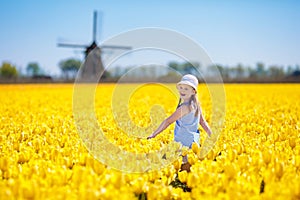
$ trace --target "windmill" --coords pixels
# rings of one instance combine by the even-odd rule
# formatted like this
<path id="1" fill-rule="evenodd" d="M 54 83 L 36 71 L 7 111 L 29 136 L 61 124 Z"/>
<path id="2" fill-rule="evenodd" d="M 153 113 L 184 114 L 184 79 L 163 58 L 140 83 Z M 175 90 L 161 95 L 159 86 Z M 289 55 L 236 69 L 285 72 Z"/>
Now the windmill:
<path id="1" fill-rule="evenodd" d="M 58 47 L 76 48 L 80 48 L 84 49 L 85 59 L 85 60 L 82 67 L 81 68 L 80 74 L 81 78 L 83 78 L 87 80 L 93 80 L 100 75 L 104 74 L 104 70 L 101 53 L 102 55 L 102 50 L 107 49 L 116 50 L 129 50 L 132 48 L 128 46 L 110 45 L 106 45 L 98 46 L 96 39 L 97 31 L 97 11 L 94 11 L 93 16 L 93 24 L 92 41 L 90 45 L 79 44 L 75 44 L 57 43 Z"/>

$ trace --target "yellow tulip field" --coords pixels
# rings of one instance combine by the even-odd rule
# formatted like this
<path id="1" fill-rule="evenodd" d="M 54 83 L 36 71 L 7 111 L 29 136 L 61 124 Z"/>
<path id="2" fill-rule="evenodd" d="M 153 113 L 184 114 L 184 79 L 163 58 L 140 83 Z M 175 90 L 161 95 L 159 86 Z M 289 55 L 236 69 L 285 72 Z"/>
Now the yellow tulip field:
<path id="1" fill-rule="evenodd" d="M 116 199 L 121 200 L 144 199 L 296 199 L 300 199 L 300 84 L 224 84 L 226 112 L 222 130 L 214 147 L 205 157 L 198 157 L 207 135 L 200 126 L 200 147 L 193 145 L 191 149 L 184 149 L 182 153 L 187 154 L 191 166 L 190 171 L 180 170 L 182 159 L 179 155 L 173 162 L 157 170 L 148 171 L 144 173 L 134 173 L 119 170 L 99 161 L 89 151 L 79 135 L 73 114 L 73 84 L 17 84 L 13 85 L 0 85 L 0 199 Z M 172 142 L 174 123 L 154 139 L 146 139 L 161 121 L 175 110 L 178 102 L 178 95 L 167 91 L 162 85 L 149 84 L 135 91 L 128 102 L 122 100 L 128 107 L 122 107 L 121 114 L 115 117 L 112 111 L 112 100 L 115 84 L 99 84 L 95 93 L 95 113 L 99 125 L 108 141 L 126 152 L 142 153 L 153 152 Z M 199 84 L 198 96 L 205 117 L 210 126 L 215 123 L 211 120 L 212 106 L 209 92 L 205 84 Z M 125 126 L 127 118 L 138 127 L 145 128 L 135 130 Z M 112 152 L 108 149 L 99 155 L 108 158 Z M 144 129 L 143 137 L 135 137 L 133 133 L 140 132 Z M 123 84 L 118 87 L 132 87 L 133 84 Z M 117 124 L 118 119 L 123 123 L 122 128 Z M 133 159 L 131 167 L 138 167 Z M 168 85 L 175 88 L 175 84 Z M 159 109 L 152 109 L 158 105 Z M 118 105 L 115 109 L 121 109 Z M 113 160 L 118 164 L 119 160 Z"/>

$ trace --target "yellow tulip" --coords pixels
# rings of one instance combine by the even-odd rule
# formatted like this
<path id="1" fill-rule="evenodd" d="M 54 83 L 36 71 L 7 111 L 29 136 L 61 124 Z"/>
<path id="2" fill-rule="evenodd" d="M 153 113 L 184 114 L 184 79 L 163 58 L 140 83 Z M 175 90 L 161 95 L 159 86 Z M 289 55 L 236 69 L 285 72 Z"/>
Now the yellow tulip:
<path id="1" fill-rule="evenodd" d="M 195 154 L 188 154 L 188 163 L 192 165 L 194 165 L 198 160 L 198 156 L 197 158 Z"/>
<path id="2" fill-rule="evenodd" d="M 224 167 L 225 174 L 227 175 L 229 179 L 234 178 L 237 174 L 237 169 L 235 165 L 233 164 L 226 164 Z"/>
<path id="3" fill-rule="evenodd" d="M 173 164 L 174 168 L 177 170 L 179 170 L 181 166 L 182 161 L 181 156 L 179 160 L 178 158 Z"/>
<path id="4" fill-rule="evenodd" d="M 276 131 L 276 133 L 273 133 L 273 137 L 274 139 L 273 138 L 274 142 L 280 141 L 279 140 L 279 135 Z"/>
<path id="5" fill-rule="evenodd" d="M 193 188 L 198 186 L 199 184 L 199 175 L 195 173 L 189 173 L 188 176 L 187 181 L 187 185 L 189 188 Z"/>
<path id="6" fill-rule="evenodd" d="M 174 123 L 153 140 L 140 139 L 133 136 L 150 135 L 164 118 L 172 114 L 176 106 L 177 98 L 173 93 L 156 84 L 147 84 L 141 87 L 133 84 L 99 84 L 95 93 L 95 113 L 97 120 L 96 124 L 104 131 L 104 137 L 112 144 L 120 148 L 116 150 L 109 146 L 103 150 L 103 138 L 95 126 L 95 122 L 91 123 L 89 114 L 85 113 L 75 119 L 72 103 L 73 95 L 73 84 L 25 84 L 8 85 L 0 84 L 0 91 L 0 199 L 146 199 L 275 199 L 298 199 L 300 192 L 299 169 L 300 171 L 299 121 L 300 105 L 298 101 L 300 94 L 300 84 L 249 84 L 245 85 L 225 84 L 226 96 L 226 114 L 223 126 L 219 133 L 218 140 L 206 157 L 198 158 L 200 148 L 194 143 L 190 149 L 184 147 L 173 159 L 173 163 L 160 163 L 160 158 L 172 156 L 172 152 L 152 154 L 154 163 L 142 159 L 140 154 L 159 151 L 166 145 L 171 145 L 179 149 L 180 144 L 174 142 Z M 219 122 L 219 114 L 213 112 L 216 108 L 211 99 L 210 92 L 205 84 L 200 84 L 198 96 L 207 121 L 215 132 L 220 131 L 215 127 Z M 115 87 L 120 87 L 123 92 L 136 87 L 129 100 L 121 96 L 112 101 Z M 182 159 L 186 154 L 192 166 L 190 172 L 180 170 Z M 112 164 L 118 166 L 129 165 L 126 171 L 113 170 Z M 126 159 L 121 156 L 128 152 L 136 153 L 138 159 L 131 157 Z M 201 130 L 201 149 L 205 147 L 205 131 Z M 130 170 L 147 170 L 156 168 L 150 172 L 132 174 Z M 85 132 L 80 135 L 77 129 L 78 122 Z M 114 107 L 112 112 L 113 102 L 121 104 Z M 187 187 L 192 188 L 191 192 L 183 190 Z M 162 109 L 151 108 L 158 104 Z M 176 86 L 168 85 L 176 91 Z M 84 95 L 82 102 L 86 99 Z"/>
<path id="7" fill-rule="evenodd" d="M 232 162 L 236 159 L 237 151 L 234 149 L 229 149 L 228 152 L 228 159 Z"/>
<path id="8" fill-rule="evenodd" d="M 296 155 L 295 158 L 295 165 L 299 170 L 300 166 L 300 155 Z"/>
<path id="9" fill-rule="evenodd" d="M 272 167 L 270 170 L 266 170 L 263 175 L 264 179 L 264 181 L 267 183 L 265 184 L 272 183 L 273 182 L 275 177 L 274 173 L 274 169 Z"/>
<path id="10" fill-rule="evenodd" d="M 280 161 L 277 160 L 275 163 L 275 173 L 278 179 L 279 177 L 279 180 L 282 176 L 284 172 L 284 164 Z"/>
<path id="11" fill-rule="evenodd" d="M 20 149 L 20 145 L 19 140 L 18 142 L 17 140 L 13 142 L 13 146 L 14 150 L 18 151 L 19 153 Z"/>
<path id="12" fill-rule="evenodd" d="M 207 155 L 207 158 L 210 160 L 214 160 L 215 156 L 214 154 L 215 154 L 213 149 L 210 151 L 209 152 Z"/>
<path id="13" fill-rule="evenodd" d="M 241 143 L 240 142 L 237 146 L 237 152 L 239 155 L 243 153 L 244 151 L 245 153 L 245 148 L 243 144 Z"/>
<path id="14" fill-rule="evenodd" d="M 151 185 L 150 184 L 149 189 L 147 193 L 147 199 L 152 200 L 154 200 L 159 199 L 160 195 L 161 188 L 155 185 Z"/>
<path id="15" fill-rule="evenodd" d="M 9 163 L 9 158 L 7 157 L 0 157 L 0 170 L 4 172 L 8 170 L 10 162 Z"/>
<path id="16" fill-rule="evenodd" d="M 272 158 L 272 153 L 274 153 L 270 150 L 265 150 L 263 153 L 263 162 L 264 160 L 265 164 L 269 164 L 270 163 Z"/>
<path id="17" fill-rule="evenodd" d="M 23 152 L 22 151 L 19 155 L 18 163 L 22 163 L 21 164 L 23 163 L 28 162 L 29 159 L 29 155 L 27 153 Z"/>
<path id="18" fill-rule="evenodd" d="M 238 158 L 238 164 L 241 169 L 246 169 L 248 167 L 249 161 L 248 156 L 246 155 L 240 155 Z"/>
<path id="19" fill-rule="evenodd" d="M 289 144 L 292 149 L 296 146 L 296 138 L 295 137 L 291 137 L 290 139 L 289 137 Z"/>
<path id="20" fill-rule="evenodd" d="M 181 182 L 184 183 L 188 180 L 187 179 L 188 174 L 186 170 L 182 170 L 184 171 L 179 171 L 178 173 L 178 177 Z"/>
<path id="21" fill-rule="evenodd" d="M 200 148 L 198 144 L 194 142 L 192 144 L 192 150 L 197 156 L 200 152 Z"/>

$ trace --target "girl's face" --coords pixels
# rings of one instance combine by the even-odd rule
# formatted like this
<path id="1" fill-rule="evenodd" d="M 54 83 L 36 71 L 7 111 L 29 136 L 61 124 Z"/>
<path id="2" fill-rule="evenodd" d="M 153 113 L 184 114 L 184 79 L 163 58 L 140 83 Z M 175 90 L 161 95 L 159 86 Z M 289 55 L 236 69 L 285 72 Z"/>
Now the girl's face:
<path id="1" fill-rule="evenodd" d="M 180 95 L 180 98 L 184 100 L 188 100 L 190 99 L 192 95 L 196 94 L 196 92 L 193 87 L 190 86 L 185 84 L 181 84 L 177 86 L 178 91 Z"/>

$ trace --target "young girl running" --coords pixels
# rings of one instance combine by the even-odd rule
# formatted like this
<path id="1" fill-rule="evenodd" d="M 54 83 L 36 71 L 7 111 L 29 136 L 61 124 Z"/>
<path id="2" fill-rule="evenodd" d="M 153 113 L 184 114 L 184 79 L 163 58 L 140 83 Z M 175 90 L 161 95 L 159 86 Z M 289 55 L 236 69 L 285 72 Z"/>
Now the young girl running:
<path id="1" fill-rule="evenodd" d="M 150 139 L 155 137 L 164 130 L 171 124 L 176 121 L 174 133 L 174 140 L 181 143 L 184 146 L 191 148 L 193 142 L 198 143 L 196 144 L 200 145 L 200 136 L 198 128 L 199 123 L 207 133 L 210 138 L 212 132 L 209 126 L 203 116 L 199 102 L 197 97 L 198 79 L 194 76 L 190 74 L 186 74 L 188 75 L 184 75 L 179 83 L 177 83 L 177 88 L 180 95 L 180 100 L 176 110 L 173 114 L 163 121 L 160 125 L 147 139 Z M 186 163 L 187 161 L 187 157 L 183 157 L 183 162 Z"/>

